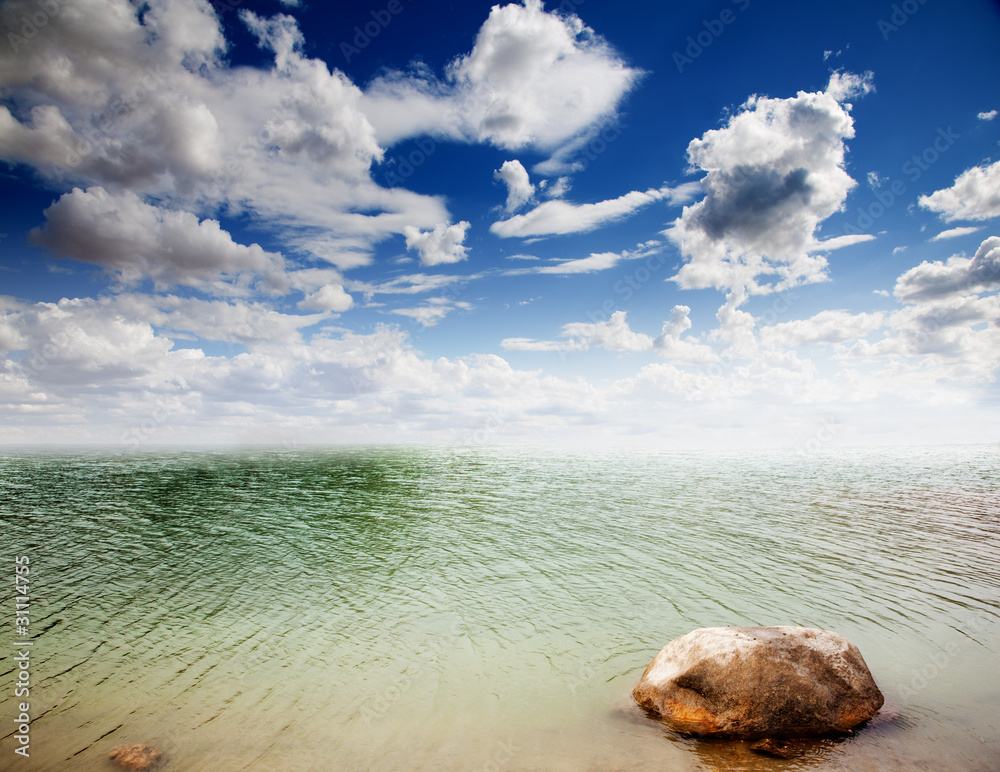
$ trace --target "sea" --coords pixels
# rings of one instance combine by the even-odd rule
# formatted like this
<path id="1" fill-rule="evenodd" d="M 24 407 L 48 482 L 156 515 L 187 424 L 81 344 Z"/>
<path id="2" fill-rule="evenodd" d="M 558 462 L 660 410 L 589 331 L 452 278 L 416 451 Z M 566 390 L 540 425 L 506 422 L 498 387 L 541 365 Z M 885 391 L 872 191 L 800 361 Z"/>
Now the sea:
<path id="1" fill-rule="evenodd" d="M 118 745 L 149 744 L 162 753 L 165 772 L 247 772 L 351 770 L 480 770 L 484 772 L 647 770 L 1000 770 L 1000 445 L 794 450 L 577 451 L 468 445 L 121 452 L 16 449 L 0 452 L 0 571 L 5 589 L 0 617 L 0 770 L 110 772 L 109 752 Z M 667 642 L 696 628 L 729 625 L 798 625 L 836 630 L 857 645 L 887 700 L 880 716 L 850 736 L 811 741 L 789 760 L 759 755 L 746 743 L 679 736 L 637 710 L 629 695 L 644 667 Z"/>

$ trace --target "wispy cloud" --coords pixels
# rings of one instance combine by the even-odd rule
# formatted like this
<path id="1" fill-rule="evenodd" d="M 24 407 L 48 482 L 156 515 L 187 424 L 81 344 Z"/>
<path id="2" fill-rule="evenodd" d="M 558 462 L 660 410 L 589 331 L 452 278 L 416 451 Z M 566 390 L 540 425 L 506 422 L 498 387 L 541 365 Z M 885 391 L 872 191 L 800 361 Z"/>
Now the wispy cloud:
<path id="1" fill-rule="evenodd" d="M 490 228 L 491 232 L 503 238 L 518 237 L 525 238 L 588 232 L 606 224 L 620 220 L 657 201 L 665 200 L 673 205 L 684 203 L 699 193 L 701 189 L 699 183 L 689 183 L 675 188 L 667 187 L 644 191 L 633 191 L 617 198 L 590 204 L 575 204 L 562 200 L 551 200 L 544 202 L 531 211 L 493 224 Z"/>

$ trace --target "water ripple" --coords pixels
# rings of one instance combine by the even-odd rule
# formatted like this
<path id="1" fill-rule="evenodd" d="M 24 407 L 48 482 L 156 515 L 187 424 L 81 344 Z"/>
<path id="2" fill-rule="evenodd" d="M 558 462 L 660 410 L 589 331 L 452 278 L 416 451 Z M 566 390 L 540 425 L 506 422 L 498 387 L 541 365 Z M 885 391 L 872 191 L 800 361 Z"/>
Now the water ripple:
<path id="1" fill-rule="evenodd" d="M 667 641 L 695 627 L 724 624 L 806 624 L 836 629 L 856 641 L 902 719 L 890 728 L 861 734 L 856 741 L 816 752 L 830 763 L 864 770 L 936 752 L 940 769 L 987 768 L 1000 756 L 997 721 L 1000 608 L 1000 510 L 997 447 L 842 451 L 808 457 L 779 453 L 578 454 L 472 448 L 121 454 L 0 455 L 0 524 L 15 537 L 3 556 L 32 556 L 33 732 L 47 739 L 32 756 L 33 769 L 103 769 L 107 749 L 120 742 L 152 742 L 164 748 L 178 769 L 261 770 L 273 768 L 466 769 L 487 766 L 507 741 L 522 749 L 506 762 L 510 769 L 786 769 L 736 749 L 665 740 L 657 727 L 617 709 L 646 661 Z M 15 672 L 10 661 L 0 667 L 0 692 L 6 716 Z M 0 740 L 0 755 L 12 752 L 11 734 Z"/>

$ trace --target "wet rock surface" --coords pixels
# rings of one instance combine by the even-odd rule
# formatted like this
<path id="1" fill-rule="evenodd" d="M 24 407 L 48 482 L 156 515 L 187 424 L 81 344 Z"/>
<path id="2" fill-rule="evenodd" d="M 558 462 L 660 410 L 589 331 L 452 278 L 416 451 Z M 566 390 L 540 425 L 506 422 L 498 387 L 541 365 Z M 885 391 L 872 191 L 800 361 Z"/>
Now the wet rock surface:
<path id="1" fill-rule="evenodd" d="M 120 768 L 132 772 L 147 772 L 155 768 L 162 759 L 162 754 L 151 745 L 134 745 L 130 746 L 120 745 L 111 750 L 109 757 L 114 764 Z"/>
<path id="2" fill-rule="evenodd" d="M 651 661 L 631 694 L 647 713 L 660 719 L 672 730 L 701 736 L 751 739 L 816 736 L 846 733 L 875 716 L 885 701 L 858 649 L 840 634 L 816 628 L 783 626 L 775 627 L 723 627 L 698 629 L 671 642 Z"/>

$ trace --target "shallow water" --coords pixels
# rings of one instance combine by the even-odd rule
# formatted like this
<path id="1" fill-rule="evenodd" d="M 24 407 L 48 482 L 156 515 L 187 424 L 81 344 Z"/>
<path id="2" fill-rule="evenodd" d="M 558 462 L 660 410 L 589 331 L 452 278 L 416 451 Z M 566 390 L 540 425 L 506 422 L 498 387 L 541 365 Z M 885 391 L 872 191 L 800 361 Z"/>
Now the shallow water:
<path id="1" fill-rule="evenodd" d="M 123 454 L 8 453 L 0 457 L 0 516 L 4 573 L 13 576 L 13 555 L 31 556 L 31 757 L 14 756 L 13 598 L 6 596 L 0 689 L 0 769 L 107 771 L 107 752 L 116 744 L 151 743 L 162 749 L 175 770 L 693 770 L 697 769 L 998 770 L 1000 762 L 1000 446 L 838 451 L 803 456 L 781 452 L 574 453 L 483 448 L 427 448 Z M 706 743 L 672 735 L 631 709 L 628 694 L 645 665 L 666 642 L 699 626 L 797 624 L 837 630 L 858 645 L 888 700 L 885 714 L 851 739 L 812 744 L 794 762 L 758 757 L 740 743 Z"/>

